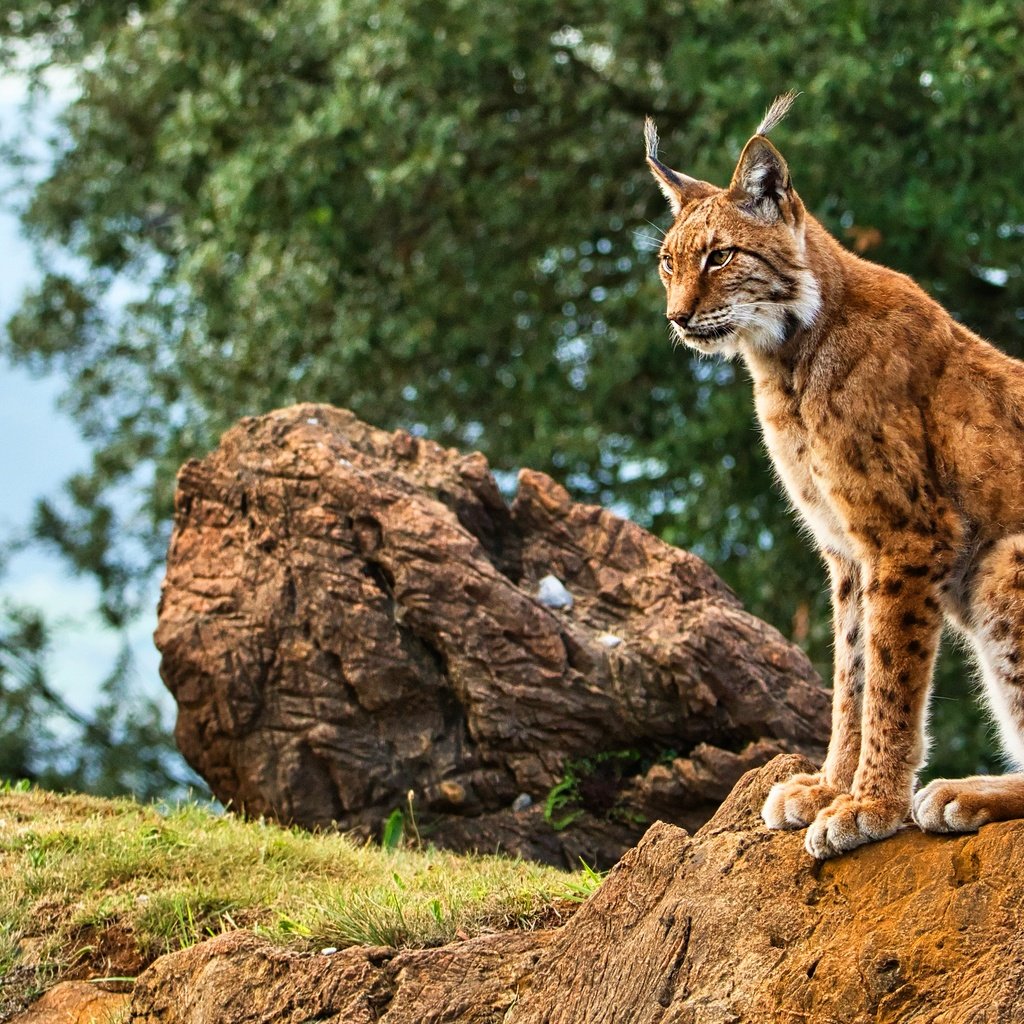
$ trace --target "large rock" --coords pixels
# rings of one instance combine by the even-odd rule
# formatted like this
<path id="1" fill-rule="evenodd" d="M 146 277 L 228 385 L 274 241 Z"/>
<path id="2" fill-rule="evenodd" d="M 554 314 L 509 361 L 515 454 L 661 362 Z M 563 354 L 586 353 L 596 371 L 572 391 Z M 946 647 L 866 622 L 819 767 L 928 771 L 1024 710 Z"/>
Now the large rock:
<path id="1" fill-rule="evenodd" d="M 543 474 L 524 470 L 511 508 L 503 499 L 482 454 L 462 455 L 406 433 L 380 432 L 341 410 L 307 404 L 239 423 L 209 457 L 182 467 L 156 640 L 163 655 L 160 673 L 178 702 L 177 741 L 219 799 L 249 813 L 310 826 L 337 825 L 372 835 L 412 789 L 420 831 L 454 849 L 502 849 L 553 862 L 612 864 L 657 816 L 694 828 L 706 820 L 742 773 L 784 750 L 819 755 L 828 730 L 828 698 L 805 656 L 774 629 L 745 612 L 736 596 L 702 561 L 603 509 L 572 502 L 565 490 Z M 544 818 L 545 799 L 568 774 L 576 784 L 560 787 L 561 806 Z M 566 587 L 573 603 L 557 606 L 560 587 L 549 576 Z M 540 600 L 541 584 L 556 596 Z"/>
<path id="2" fill-rule="evenodd" d="M 993 824 L 970 836 L 925 836 L 913 828 L 834 860 L 814 862 L 803 850 L 801 833 L 769 832 L 760 822 L 759 809 L 771 784 L 809 766 L 799 757 L 785 756 L 746 776 L 712 820 L 693 839 L 680 829 L 660 822 L 626 855 L 587 904 L 562 929 L 486 936 L 432 950 L 350 949 L 329 957 L 282 952 L 249 934 L 233 933 L 159 960 L 137 980 L 131 1007 L 134 1024 L 271 1024 L 315 1020 L 336 1024 L 493 1024 L 736 1024 L 798 1021 L 802 1024 L 1013 1024 L 1024 1019 L 1024 941 L 1020 927 L 1024 889 L 1024 822 Z"/>

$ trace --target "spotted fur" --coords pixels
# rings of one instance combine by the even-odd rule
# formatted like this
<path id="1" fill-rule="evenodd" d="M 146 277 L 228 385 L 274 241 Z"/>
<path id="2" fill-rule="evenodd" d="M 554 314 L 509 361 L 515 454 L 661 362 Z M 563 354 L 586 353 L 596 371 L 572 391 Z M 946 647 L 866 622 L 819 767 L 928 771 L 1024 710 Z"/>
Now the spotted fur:
<path id="1" fill-rule="evenodd" d="M 832 586 L 835 657 L 832 735 L 822 770 L 776 785 L 762 812 L 770 828 L 808 827 L 805 846 L 816 859 L 829 857 L 892 834 L 911 812 L 921 828 L 932 831 L 970 831 L 989 821 L 1024 817 L 1024 774 L 936 781 L 913 796 L 915 776 L 927 752 L 926 706 L 942 623 L 947 621 L 968 638 L 977 653 L 988 700 L 1009 756 L 1024 767 L 1024 486 L 1024 367 L 955 321 L 909 278 L 847 252 L 802 205 L 783 157 L 764 135 L 783 118 L 794 97 L 777 100 L 743 151 L 729 185 L 721 188 L 672 170 L 659 160 L 654 124 L 647 126 L 647 163 L 676 215 L 659 254 L 669 320 L 678 340 L 702 353 L 742 357 L 753 379 L 756 412 L 777 474 L 828 566 Z"/>

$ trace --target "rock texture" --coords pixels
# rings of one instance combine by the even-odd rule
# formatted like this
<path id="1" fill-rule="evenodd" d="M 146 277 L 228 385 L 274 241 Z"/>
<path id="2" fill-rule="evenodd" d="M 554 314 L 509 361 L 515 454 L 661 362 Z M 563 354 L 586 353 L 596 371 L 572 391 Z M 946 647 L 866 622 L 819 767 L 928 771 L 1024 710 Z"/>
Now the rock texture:
<path id="1" fill-rule="evenodd" d="M 308 826 L 337 825 L 372 835 L 413 789 L 420 829 L 436 843 L 458 849 L 502 849 L 551 862 L 612 864 L 657 816 L 694 828 L 706 820 L 742 773 L 784 750 L 817 755 L 828 732 L 828 699 L 805 656 L 776 631 L 745 612 L 735 596 L 702 561 L 602 509 L 572 502 L 565 490 L 543 474 L 523 470 L 515 500 L 507 506 L 481 454 L 463 455 L 402 432 L 384 433 L 335 408 L 303 405 L 239 423 L 208 458 L 183 466 L 156 637 L 164 680 L 178 702 L 177 743 L 220 799 L 248 812 Z M 561 831 L 544 818 L 544 799 L 567 773 L 578 778 L 556 815 Z"/>
<path id="2" fill-rule="evenodd" d="M 803 851 L 801 833 L 771 833 L 760 824 L 758 810 L 772 783 L 808 765 L 799 757 L 785 756 L 744 777 L 714 818 L 692 838 L 679 828 L 658 822 L 618 864 L 595 895 L 568 923 L 558 930 L 485 936 L 436 950 L 351 949 L 329 957 L 281 952 L 249 934 L 233 933 L 158 961 L 137 981 L 129 1019 L 140 1024 L 251 1024 L 316 1020 L 338 1024 L 493 1024 L 729 1024 L 800 1021 L 804 1024 L 1014 1024 L 1024 1018 L 1024 939 L 1021 931 L 1024 866 L 1024 822 L 993 824 L 970 836 L 925 836 L 913 828 L 836 860 L 815 863 Z"/>
<path id="3" fill-rule="evenodd" d="M 129 999 L 128 994 L 105 991 L 96 984 L 82 981 L 69 981 L 55 985 L 23 1013 L 11 1018 L 9 1024 L 121 1024 L 125 1021 Z"/>

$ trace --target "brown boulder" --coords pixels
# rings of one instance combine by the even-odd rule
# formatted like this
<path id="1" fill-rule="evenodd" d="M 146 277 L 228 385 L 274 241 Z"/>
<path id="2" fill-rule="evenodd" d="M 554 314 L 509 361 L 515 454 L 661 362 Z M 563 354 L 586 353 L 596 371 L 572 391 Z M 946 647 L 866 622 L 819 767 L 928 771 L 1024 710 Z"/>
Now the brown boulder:
<path id="1" fill-rule="evenodd" d="M 576 503 L 544 474 L 523 470 L 514 502 L 507 506 L 481 454 L 464 455 L 402 432 L 387 434 L 329 406 L 299 406 L 239 423 L 207 458 L 182 467 L 156 640 L 162 654 L 161 674 L 178 703 L 177 743 L 219 799 L 247 812 L 312 827 L 332 824 L 372 835 L 412 789 L 420 828 L 433 842 L 457 849 L 501 849 L 556 863 L 613 863 L 659 815 L 692 828 L 704 822 L 741 773 L 784 750 L 819 755 L 828 730 L 828 699 L 804 654 L 772 628 L 752 616 L 705 563 L 601 508 Z M 547 575 L 567 587 L 572 607 L 554 607 L 537 596 Z M 545 821 L 545 798 L 568 773 L 564 805 Z"/>
<path id="2" fill-rule="evenodd" d="M 457 1024 L 710 1024 L 799 1021 L 803 1024 L 1011 1024 L 1024 1019 L 1024 945 L 1021 934 L 1024 822 L 999 823 L 967 836 L 927 836 L 911 828 L 838 859 L 816 863 L 803 850 L 801 833 L 770 832 L 760 823 L 759 808 L 772 783 L 808 766 L 799 757 L 785 756 L 744 777 L 714 818 L 692 839 L 681 829 L 659 822 L 619 863 L 589 902 L 561 929 L 486 936 L 433 950 L 350 949 L 329 957 L 280 952 L 252 935 L 231 934 L 157 961 L 135 985 L 131 1020 L 137 1024 L 224 1024 L 301 1021 Z"/>

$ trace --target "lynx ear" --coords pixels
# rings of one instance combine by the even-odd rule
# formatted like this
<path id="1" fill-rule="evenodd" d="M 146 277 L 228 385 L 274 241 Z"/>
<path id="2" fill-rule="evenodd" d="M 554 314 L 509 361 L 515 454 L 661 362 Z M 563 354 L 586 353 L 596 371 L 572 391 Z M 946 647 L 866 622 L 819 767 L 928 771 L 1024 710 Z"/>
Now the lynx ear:
<path id="1" fill-rule="evenodd" d="M 788 166 L 779 151 L 763 135 L 755 135 L 747 143 L 740 157 L 730 184 L 730 191 L 736 203 L 746 212 L 773 223 L 780 217 L 782 204 L 790 198 L 792 187 Z"/>
<path id="2" fill-rule="evenodd" d="M 658 160 L 658 133 L 654 122 L 649 116 L 645 121 L 644 131 L 647 163 L 659 187 L 668 201 L 674 215 L 679 213 L 683 207 L 696 200 L 707 197 L 717 190 L 714 186 L 671 169 Z"/>

